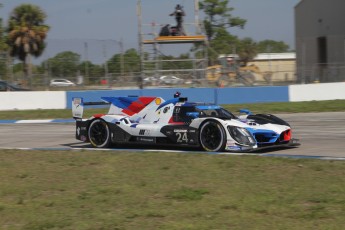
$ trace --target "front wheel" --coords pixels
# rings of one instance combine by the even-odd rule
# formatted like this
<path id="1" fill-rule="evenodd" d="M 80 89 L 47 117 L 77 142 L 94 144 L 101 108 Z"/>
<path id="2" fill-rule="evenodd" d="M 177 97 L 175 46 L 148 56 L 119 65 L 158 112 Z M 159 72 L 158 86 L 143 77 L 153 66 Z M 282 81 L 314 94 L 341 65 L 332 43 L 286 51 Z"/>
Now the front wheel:
<path id="1" fill-rule="evenodd" d="M 202 124 L 199 134 L 199 138 L 201 146 L 204 150 L 213 152 L 224 151 L 226 142 L 226 134 L 224 129 L 219 122 L 210 120 Z"/>
<path id="2" fill-rule="evenodd" d="M 89 140 L 93 147 L 100 148 L 104 148 L 109 147 L 110 143 L 110 132 L 109 128 L 107 124 L 104 120 L 100 119 L 95 119 L 91 124 L 88 131 Z"/>

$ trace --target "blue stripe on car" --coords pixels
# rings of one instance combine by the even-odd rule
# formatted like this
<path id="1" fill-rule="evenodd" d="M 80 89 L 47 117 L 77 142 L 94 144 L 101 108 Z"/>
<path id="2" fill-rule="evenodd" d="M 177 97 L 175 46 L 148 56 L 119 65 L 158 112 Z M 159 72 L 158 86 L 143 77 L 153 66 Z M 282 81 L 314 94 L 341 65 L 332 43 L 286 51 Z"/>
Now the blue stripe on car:
<path id="1" fill-rule="evenodd" d="M 127 108 L 134 102 L 138 100 L 138 98 L 136 97 L 101 97 L 101 99 L 111 103 L 116 106 L 122 109 L 126 109 Z"/>
<path id="2" fill-rule="evenodd" d="M 217 105 L 199 105 L 195 107 L 202 110 L 209 110 L 216 109 L 220 109 L 221 107 Z"/>

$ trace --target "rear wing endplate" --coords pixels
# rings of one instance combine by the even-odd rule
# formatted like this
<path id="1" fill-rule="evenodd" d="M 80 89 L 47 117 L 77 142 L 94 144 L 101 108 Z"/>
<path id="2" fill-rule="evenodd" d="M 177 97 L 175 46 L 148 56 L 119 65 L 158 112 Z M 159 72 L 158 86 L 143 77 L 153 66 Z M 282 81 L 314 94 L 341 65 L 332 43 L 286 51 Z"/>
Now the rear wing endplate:
<path id="1" fill-rule="evenodd" d="M 103 101 L 97 102 L 84 102 L 82 97 L 73 97 L 72 100 L 72 112 L 73 118 L 77 120 L 82 119 L 83 115 L 84 106 L 101 105 L 108 105 L 111 103 L 107 102 L 101 102 Z"/>

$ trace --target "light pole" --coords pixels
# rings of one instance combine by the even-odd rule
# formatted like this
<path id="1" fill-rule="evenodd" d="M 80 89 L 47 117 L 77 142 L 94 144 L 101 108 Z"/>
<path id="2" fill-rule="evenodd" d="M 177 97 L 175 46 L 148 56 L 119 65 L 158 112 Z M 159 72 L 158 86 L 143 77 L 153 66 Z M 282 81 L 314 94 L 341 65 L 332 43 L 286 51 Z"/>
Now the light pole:
<path id="1" fill-rule="evenodd" d="M 119 45 L 120 49 L 120 74 L 122 78 L 124 75 L 124 47 L 122 39 L 122 37 L 120 41 L 109 39 L 103 40 L 99 40 L 103 42 L 102 43 L 103 55 L 105 63 L 104 66 L 104 70 L 105 72 L 104 77 L 108 82 L 108 86 L 111 87 L 112 80 L 111 73 L 109 78 L 109 69 L 107 57 L 107 42 L 113 42 L 118 45 Z"/>
<path id="2" fill-rule="evenodd" d="M 106 49 L 106 41 L 108 40 L 103 40 L 102 46 L 103 48 L 103 54 L 105 62 L 104 65 L 104 72 L 105 70 L 104 76 L 105 80 L 109 81 L 108 82 L 108 86 L 111 87 L 111 83 L 109 78 L 108 80 L 108 63 Z"/>
<path id="3" fill-rule="evenodd" d="M 89 65 L 88 61 L 89 63 L 88 52 L 88 44 L 86 41 L 84 44 L 85 58 L 84 56 L 85 66 L 85 77 L 87 80 L 88 83 L 89 81 L 89 68 L 88 63 Z M 84 85 L 84 79 L 82 82 L 82 85 Z"/>
<path id="4" fill-rule="evenodd" d="M 199 21 L 199 0 L 194 0 L 194 11 L 196 27 L 196 33 L 197 35 L 201 34 L 201 31 Z"/>
<path id="5" fill-rule="evenodd" d="M 140 71 L 139 88 L 142 89 L 143 87 L 143 60 L 144 62 L 143 57 L 144 56 L 143 53 L 144 53 L 143 49 L 143 45 L 142 26 L 142 9 L 141 0 L 138 0 L 137 3 L 137 9 L 138 27 L 138 38 L 139 46 L 140 64 Z"/>
<path id="6" fill-rule="evenodd" d="M 121 38 L 120 42 L 118 42 L 120 46 L 120 50 L 121 54 L 120 59 L 120 71 L 122 79 L 124 76 L 124 52 L 123 39 Z"/>

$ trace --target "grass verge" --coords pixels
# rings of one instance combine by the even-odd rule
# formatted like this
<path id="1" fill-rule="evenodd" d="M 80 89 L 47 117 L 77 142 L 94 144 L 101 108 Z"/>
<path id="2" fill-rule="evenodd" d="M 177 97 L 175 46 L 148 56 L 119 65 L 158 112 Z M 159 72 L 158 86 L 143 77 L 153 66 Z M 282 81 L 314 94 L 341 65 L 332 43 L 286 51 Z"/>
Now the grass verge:
<path id="1" fill-rule="evenodd" d="M 203 230 L 218 229 L 343 229 L 345 221 L 345 163 L 340 161 L 329 161 L 294 159 L 272 158 L 253 156 L 234 156 L 153 152 L 144 153 L 85 151 L 78 152 L 70 151 L 34 151 L 0 150 L 0 229 L 169 229 Z"/>
<path id="2" fill-rule="evenodd" d="M 334 100 L 330 101 L 322 101 L 300 102 L 292 102 L 266 103 L 246 104 L 224 105 L 225 108 L 232 112 L 236 114 L 240 109 L 246 108 L 250 110 L 255 113 L 270 113 L 274 114 L 285 113 L 327 112 L 345 111 L 345 100 Z M 15 111 L 0 111 L 0 120 L 8 120 L 31 119 L 67 119 L 72 117 L 71 110 L 64 109 L 62 110 L 37 110 Z M 107 113 L 107 107 L 102 109 L 85 109 L 84 116 L 85 117 L 91 116 L 93 114 L 103 113 Z"/>

